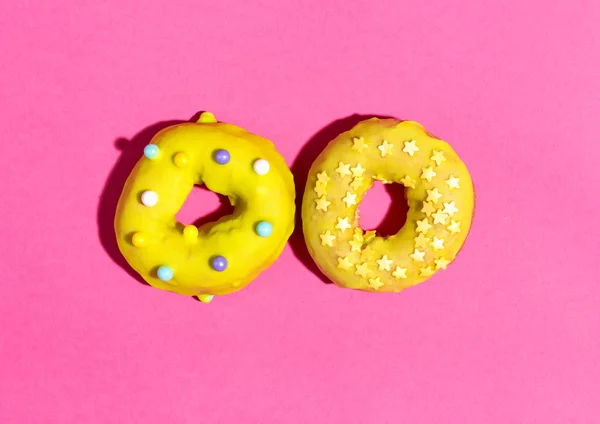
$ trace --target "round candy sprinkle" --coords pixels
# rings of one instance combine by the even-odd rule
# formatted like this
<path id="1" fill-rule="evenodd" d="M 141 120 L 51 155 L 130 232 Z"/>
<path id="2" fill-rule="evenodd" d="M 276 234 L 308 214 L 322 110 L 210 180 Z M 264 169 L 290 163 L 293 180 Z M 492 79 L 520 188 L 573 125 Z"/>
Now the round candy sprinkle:
<path id="1" fill-rule="evenodd" d="M 264 159 L 257 159 L 253 164 L 253 168 L 255 173 L 259 175 L 264 175 L 268 173 L 270 169 L 270 165 L 268 161 Z"/>
<path id="2" fill-rule="evenodd" d="M 261 221 L 259 222 L 258 222 L 255 229 L 257 234 L 261 237 L 267 237 L 271 235 L 273 230 L 272 226 L 269 222 L 265 221 Z"/>
<path id="3" fill-rule="evenodd" d="M 197 238 L 198 236 L 198 230 L 196 226 L 194 225 L 186 225 L 183 231 L 183 236 L 189 240 L 193 240 Z"/>
<path id="4" fill-rule="evenodd" d="M 200 301 L 204 303 L 210 303 L 214 297 L 214 295 L 205 294 L 201 294 L 197 296 Z"/>
<path id="5" fill-rule="evenodd" d="M 181 168 L 185 167 L 188 163 L 189 162 L 189 158 L 187 154 L 183 152 L 178 152 L 174 157 L 174 162 L 177 167 Z"/>
<path id="6" fill-rule="evenodd" d="M 159 279 L 165 282 L 170 281 L 173 277 L 173 271 L 170 267 L 165 265 L 161 265 L 158 269 L 157 271 L 157 275 Z"/>
<path id="7" fill-rule="evenodd" d="M 146 206 L 151 207 L 155 205 L 158 201 L 158 196 L 156 192 L 149 190 L 148 191 L 144 191 L 141 196 L 141 202 Z"/>
<path id="8" fill-rule="evenodd" d="M 228 151 L 224 149 L 220 149 L 215 152 L 214 157 L 217 163 L 221 164 L 222 165 L 227 164 L 230 160 L 230 155 Z"/>
<path id="9" fill-rule="evenodd" d="M 137 232 L 133 234 L 131 242 L 136 247 L 140 247 L 144 246 L 147 242 L 147 238 L 145 234 L 141 232 Z"/>
<path id="10" fill-rule="evenodd" d="M 144 155 L 149 159 L 153 159 L 157 157 L 159 152 L 159 149 L 157 145 L 153 144 L 148 144 L 144 149 Z"/>
<path id="11" fill-rule="evenodd" d="M 228 264 L 227 260 L 225 257 L 221 256 L 216 256 L 211 259 L 211 265 L 213 269 L 219 272 L 223 271 L 227 268 Z"/>
<path id="12" fill-rule="evenodd" d="M 200 123 L 216 123 L 217 121 L 215 117 L 211 112 L 206 111 L 202 113 L 201 114 L 197 122 Z"/>

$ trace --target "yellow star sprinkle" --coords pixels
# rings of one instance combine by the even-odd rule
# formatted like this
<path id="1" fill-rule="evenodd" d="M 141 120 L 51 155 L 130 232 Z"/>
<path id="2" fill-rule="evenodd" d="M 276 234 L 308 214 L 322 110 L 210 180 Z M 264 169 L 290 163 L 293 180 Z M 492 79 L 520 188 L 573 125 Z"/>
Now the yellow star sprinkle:
<path id="1" fill-rule="evenodd" d="M 424 233 L 420 233 L 414 240 L 415 240 L 415 246 L 418 247 L 426 247 L 429 242 L 430 239 L 423 234 Z"/>
<path id="2" fill-rule="evenodd" d="M 413 188 L 414 190 L 416 181 L 411 178 L 411 177 L 407 175 L 399 181 L 406 187 Z"/>
<path id="3" fill-rule="evenodd" d="M 353 236 L 354 240 L 362 242 L 364 240 L 363 235 L 362 229 L 359 227 L 355 227 Z"/>
<path id="4" fill-rule="evenodd" d="M 424 201 L 423 206 L 421 211 L 427 215 L 427 216 L 431 216 L 431 215 L 435 210 L 433 203 L 429 202 L 425 202 Z"/>
<path id="5" fill-rule="evenodd" d="M 363 169 L 359 162 L 356 167 L 352 168 L 351 167 L 352 175 L 355 177 L 362 177 L 364 173 L 365 169 Z"/>
<path id="6" fill-rule="evenodd" d="M 433 241 L 431 242 L 431 246 L 435 252 L 435 250 L 440 250 L 444 249 L 444 240 L 442 239 L 440 239 L 434 236 L 433 239 Z"/>
<path id="7" fill-rule="evenodd" d="M 406 272 L 407 274 L 407 268 L 402 268 L 399 266 L 397 266 L 392 274 L 393 277 L 397 279 L 406 279 L 407 277 Z"/>
<path id="8" fill-rule="evenodd" d="M 362 242 L 357 240 L 350 240 L 349 243 L 351 246 L 351 251 L 354 252 L 360 252 L 362 248 Z"/>
<path id="9" fill-rule="evenodd" d="M 384 285 L 381 281 L 380 277 L 376 277 L 378 278 L 370 279 L 369 280 L 369 286 L 375 290 L 377 290 Z"/>
<path id="10" fill-rule="evenodd" d="M 422 169 L 421 179 L 428 180 L 426 181 L 431 182 L 432 178 L 436 176 L 437 175 L 435 171 L 434 172 L 432 166 L 425 168 Z"/>
<path id="11" fill-rule="evenodd" d="M 323 196 L 315 200 L 316 204 L 316 209 L 318 210 L 327 211 L 328 207 L 331 203 L 331 202 L 327 200 L 325 196 Z"/>
<path id="12" fill-rule="evenodd" d="M 387 255 L 383 255 L 381 259 L 377 260 L 376 261 L 379 266 L 379 270 L 391 271 L 390 270 L 390 268 L 393 262 L 393 261 L 388 258 Z"/>
<path id="13" fill-rule="evenodd" d="M 419 149 L 416 145 L 416 141 L 414 140 L 410 140 L 412 141 L 405 141 L 404 143 L 404 147 L 402 151 L 409 154 L 412 157 Z"/>
<path id="14" fill-rule="evenodd" d="M 440 224 L 445 225 L 448 218 L 448 215 L 440 210 L 439 209 L 436 213 L 432 214 L 432 216 L 434 220 L 434 225 L 439 223 Z"/>
<path id="15" fill-rule="evenodd" d="M 326 171 L 320 172 L 322 173 L 317 174 L 317 177 L 318 181 L 323 183 L 326 184 L 330 179 L 327 174 Z"/>
<path id="16" fill-rule="evenodd" d="M 338 258 L 338 263 L 337 267 L 346 271 L 353 266 L 348 257 L 343 257 L 345 258 Z"/>
<path id="17" fill-rule="evenodd" d="M 344 218 L 338 218 L 337 221 L 335 228 L 339 229 L 342 233 L 345 232 L 346 229 L 351 228 L 351 226 L 348 221 L 348 217 Z"/>
<path id="18" fill-rule="evenodd" d="M 446 161 L 446 159 L 442 151 L 434 150 L 432 155 L 430 159 L 438 165 L 436 166 L 440 166 L 442 162 Z"/>
<path id="19" fill-rule="evenodd" d="M 351 175 L 350 168 L 350 164 L 344 164 L 343 162 L 339 162 L 338 167 L 335 171 L 340 174 L 340 175 L 342 178 L 347 175 Z"/>
<path id="20" fill-rule="evenodd" d="M 451 190 L 460 188 L 459 183 L 459 178 L 452 176 L 450 176 L 445 182 Z"/>
<path id="21" fill-rule="evenodd" d="M 349 190 L 346 194 L 346 196 L 342 199 L 344 203 L 345 203 L 347 207 L 350 207 L 357 204 L 356 200 L 357 194 L 350 193 Z"/>
<path id="22" fill-rule="evenodd" d="M 363 137 L 356 137 L 354 138 L 353 139 L 353 149 L 358 151 L 358 152 L 362 153 L 365 148 L 368 148 L 368 144 L 365 142 Z"/>
<path id="23" fill-rule="evenodd" d="M 323 196 L 327 194 L 326 185 L 327 184 L 317 181 L 314 191 L 316 192 L 319 197 Z"/>
<path id="24" fill-rule="evenodd" d="M 370 272 L 372 272 L 368 269 L 368 265 L 366 262 L 358 265 L 356 265 L 356 269 L 355 273 L 363 278 L 367 278 Z"/>
<path id="25" fill-rule="evenodd" d="M 394 145 L 389 143 L 385 140 L 383 142 L 378 148 L 380 150 L 382 158 L 383 157 L 384 157 L 388 155 L 389 154 L 391 156 Z"/>
<path id="26" fill-rule="evenodd" d="M 417 249 L 415 249 L 413 254 L 408 255 L 416 262 L 424 262 L 424 258 L 425 252 L 420 251 Z"/>
<path id="27" fill-rule="evenodd" d="M 364 237 L 365 242 L 370 242 L 376 235 L 376 231 L 374 230 L 370 230 L 365 232 Z"/>
<path id="28" fill-rule="evenodd" d="M 331 247 L 333 246 L 333 242 L 336 238 L 336 236 L 332 235 L 330 231 L 328 229 L 326 232 L 320 235 L 322 245 Z"/>
<path id="29" fill-rule="evenodd" d="M 458 208 L 456 208 L 455 203 L 453 200 L 452 202 L 448 203 L 444 203 L 444 208 L 443 212 L 447 214 L 451 217 L 457 212 L 458 212 Z"/>
<path id="30" fill-rule="evenodd" d="M 423 277 L 428 277 L 432 276 L 435 272 L 430 265 L 428 267 L 420 269 L 420 276 Z"/>
<path id="31" fill-rule="evenodd" d="M 425 234 L 432 228 L 432 227 L 431 223 L 430 225 L 427 217 L 422 220 L 418 220 L 416 221 L 417 227 L 417 232 Z"/>
<path id="32" fill-rule="evenodd" d="M 354 190 L 356 190 L 362 186 L 364 181 L 363 177 L 354 177 L 350 185 Z"/>
<path id="33" fill-rule="evenodd" d="M 460 227 L 460 223 L 456 221 L 452 220 L 451 219 L 451 223 L 447 228 L 451 233 L 452 234 L 458 233 L 461 231 Z"/>
<path id="34" fill-rule="evenodd" d="M 448 264 L 452 263 L 451 262 L 451 261 L 446 259 L 443 257 L 442 256 L 441 258 L 434 260 L 435 266 L 436 264 L 436 269 L 446 269 Z"/>
<path id="35" fill-rule="evenodd" d="M 433 202 L 435 205 L 443 195 L 438 191 L 437 187 L 431 190 L 427 190 L 427 193 L 428 195 L 426 200 L 429 201 Z"/>

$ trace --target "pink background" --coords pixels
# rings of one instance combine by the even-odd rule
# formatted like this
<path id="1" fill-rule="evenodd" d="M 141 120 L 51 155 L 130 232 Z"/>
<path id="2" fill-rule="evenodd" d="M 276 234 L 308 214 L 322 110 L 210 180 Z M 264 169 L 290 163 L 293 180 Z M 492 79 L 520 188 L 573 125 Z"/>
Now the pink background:
<path id="1" fill-rule="evenodd" d="M 600 219 L 598 215 L 600 142 L 600 3 L 596 0 L 518 0 L 469 2 L 376 0 L 180 1 L 21 1 L 4 1 L 0 7 L 1 204 L 0 209 L 0 423 L 469 423 L 597 423 L 600 415 Z M 276 264 L 245 290 L 207 305 L 142 285 L 124 268 L 111 234 L 112 213 L 123 181 L 161 121 L 186 120 L 204 109 L 273 140 L 301 181 L 310 162 L 329 137 L 356 121 L 352 114 L 383 114 L 421 121 L 430 131 L 450 141 L 469 166 L 477 189 L 477 212 L 471 235 L 454 265 L 429 282 L 399 295 L 375 295 L 336 288 L 314 275 L 296 236 Z M 385 191 L 369 193 L 368 219 L 376 223 L 387 204 Z M 190 221 L 212 210 L 195 197 L 180 214 Z"/>

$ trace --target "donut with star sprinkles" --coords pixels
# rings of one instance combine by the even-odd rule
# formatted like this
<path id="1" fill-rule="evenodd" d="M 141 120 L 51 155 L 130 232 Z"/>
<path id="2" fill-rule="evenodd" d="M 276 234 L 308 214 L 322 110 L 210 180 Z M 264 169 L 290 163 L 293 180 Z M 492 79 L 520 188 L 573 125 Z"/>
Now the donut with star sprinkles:
<path id="1" fill-rule="evenodd" d="M 294 228 L 295 196 L 293 177 L 283 158 L 270 141 L 230 124 L 218 123 L 211 113 L 204 112 L 198 121 L 171 126 L 158 133 L 144 149 L 144 154 L 127 179 L 117 206 L 115 218 L 115 230 L 119 249 L 128 262 L 151 286 L 189 296 L 197 296 L 202 302 L 208 302 L 216 295 L 224 295 L 242 289 L 278 258 Z M 193 225 L 183 225 L 176 220 L 176 215 L 194 186 L 203 184 L 213 192 L 228 196 L 235 209 L 232 214 L 198 228 Z"/>
<path id="2" fill-rule="evenodd" d="M 349 131 L 341 134 L 327 146 L 314 162 L 309 173 L 302 205 L 303 232 L 309 251 L 319 268 L 338 286 L 373 292 L 397 292 L 426 280 L 440 270 L 444 270 L 455 258 L 466 239 L 471 223 L 474 210 L 474 190 L 470 175 L 465 165 L 448 143 L 432 136 L 417 122 L 372 118 L 361 122 Z M 406 223 L 397 234 L 387 237 L 378 236 L 375 231 L 365 231 L 360 227 L 358 207 L 365 194 L 377 180 L 386 183 L 398 183 L 404 185 L 409 208 Z"/>

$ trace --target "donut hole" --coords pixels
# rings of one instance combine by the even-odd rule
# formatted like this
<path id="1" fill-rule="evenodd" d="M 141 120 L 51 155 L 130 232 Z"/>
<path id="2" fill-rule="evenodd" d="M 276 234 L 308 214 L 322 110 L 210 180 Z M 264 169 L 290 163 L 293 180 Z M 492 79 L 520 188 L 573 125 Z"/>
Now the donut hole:
<path id="1" fill-rule="evenodd" d="M 222 195 L 211 191 L 203 185 L 195 185 L 182 206 L 176 215 L 177 221 L 185 225 L 193 224 L 198 227 L 211 222 L 215 222 L 222 217 L 232 214 L 234 209 L 227 196 Z"/>
<path id="2" fill-rule="evenodd" d="M 396 183 L 388 184 L 383 184 L 376 180 L 373 187 L 367 191 L 359 206 L 360 226 L 365 230 L 375 230 L 378 236 L 385 237 L 396 234 L 404 225 L 407 219 L 407 214 L 409 209 L 404 186 Z"/>

